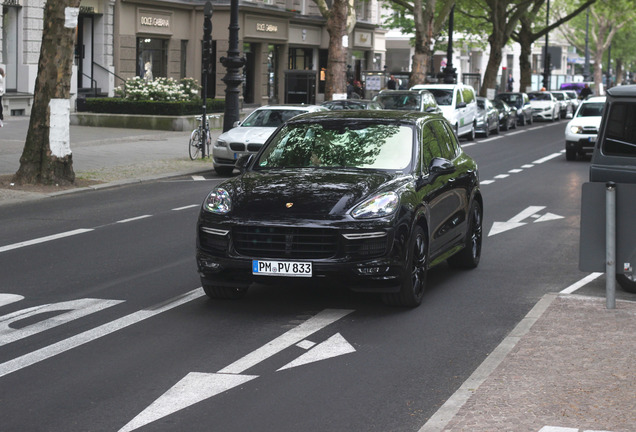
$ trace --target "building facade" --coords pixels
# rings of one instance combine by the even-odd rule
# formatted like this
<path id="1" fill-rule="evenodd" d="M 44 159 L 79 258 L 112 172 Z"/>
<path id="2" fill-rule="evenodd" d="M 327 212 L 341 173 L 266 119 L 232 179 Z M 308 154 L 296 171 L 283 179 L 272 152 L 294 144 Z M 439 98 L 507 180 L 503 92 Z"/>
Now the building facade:
<path id="1" fill-rule="evenodd" d="M 203 83 L 202 61 L 203 15 L 205 0 L 82 0 L 80 5 L 71 90 L 72 98 L 97 95 L 113 96 L 115 89 L 135 75 L 149 80 L 157 77 L 192 78 Z M 246 60 L 242 98 L 244 104 L 262 105 L 270 103 L 318 103 L 323 100 L 329 36 L 325 27 L 325 21 L 313 0 L 240 0 L 239 5 L 239 49 Z M 6 72 L 5 114 L 28 116 L 37 73 L 45 0 L 2 0 L 2 20 L 0 64 Z M 350 38 L 348 62 L 353 79 L 363 81 L 368 71 L 381 71 L 385 63 L 384 31 L 379 27 L 380 9 L 378 0 L 357 2 L 357 25 Z M 207 97 L 225 98 L 225 85 L 223 81 L 226 71 L 219 59 L 227 55 L 230 14 L 230 0 L 212 1 L 212 46 L 214 62 L 207 76 Z"/>

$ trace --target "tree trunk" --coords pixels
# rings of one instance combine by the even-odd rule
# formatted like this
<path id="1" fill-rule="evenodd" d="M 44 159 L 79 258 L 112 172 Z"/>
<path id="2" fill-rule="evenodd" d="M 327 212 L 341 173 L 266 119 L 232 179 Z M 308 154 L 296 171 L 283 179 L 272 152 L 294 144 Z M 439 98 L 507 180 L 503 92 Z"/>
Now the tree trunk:
<path id="1" fill-rule="evenodd" d="M 44 8 L 42 40 L 34 93 L 34 100 L 24 149 L 20 161 L 20 168 L 16 173 L 13 181 L 18 184 L 73 184 L 75 179 L 69 142 L 70 108 L 70 85 L 74 47 L 74 39 L 77 23 L 80 0 L 48 0 Z"/>
<path id="2" fill-rule="evenodd" d="M 328 57 L 325 87 L 325 100 L 332 100 L 334 94 L 339 94 L 346 93 L 346 56 L 347 52 L 342 43 L 343 37 L 347 34 L 346 29 L 346 25 L 348 6 L 346 0 L 334 0 L 326 24 L 329 35 Z M 350 45 L 354 41 L 349 41 Z"/>
<path id="3" fill-rule="evenodd" d="M 479 93 L 481 96 L 486 97 L 488 89 L 497 89 L 497 77 L 502 58 L 502 50 L 506 42 L 500 34 L 494 33 L 489 39 L 490 50 L 490 54 L 486 69 L 484 76 L 484 81 Z"/>
<path id="4" fill-rule="evenodd" d="M 530 88 L 532 84 L 532 68 L 531 59 L 533 38 L 531 24 L 528 24 L 522 20 L 518 36 L 518 42 L 520 45 L 521 50 L 519 60 L 520 71 L 519 92 L 526 92 L 527 88 Z"/>

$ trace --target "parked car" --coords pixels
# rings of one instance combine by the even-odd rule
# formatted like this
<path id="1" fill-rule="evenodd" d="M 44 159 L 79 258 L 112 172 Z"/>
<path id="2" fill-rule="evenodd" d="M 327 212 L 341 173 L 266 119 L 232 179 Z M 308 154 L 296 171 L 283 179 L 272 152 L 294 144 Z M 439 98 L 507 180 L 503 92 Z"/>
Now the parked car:
<path id="1" fill-rule="evenodd" d="M 430 91 L 434 96 L 444 116 L 450 123 L 458 137 L 462 136 L 466 136 L 469 140 L 473 140 L 475 136 L 477 109 L 476 97 L 474 88 L 468 85 L 460 84 L 422 84 L 411 87 L 412 90 L 424 89 Z"/>
<path id="2" fill-rule="evenodd" d="M 565 138 L 566 160 L 571 161 L 576 160 L 578 155 L 592 154 L 597 138 L 598 131 L 601 121 L 603 109 L 606 101 L 606 96 L 598 96 L 582 101 L 572 120 L 569 121 L 565 129 Z"/>
<path id="3" fill-rule="evenodd" d="M 243 120 L 236 123 L 235 127 L 221 134 L 212 148 L 213 167 L 219 175 L 230 175 L 234 168 L 236 160 L 243 155 L 257 152 L 273 132 L 286 121 L 295 116 L 306 112 L 327 111 L 326 107 L 314 105 L 271 105 L 258 108 Z"/>
<path id="4" fill-rule="evenodd" d="M 572 118 L 574 111 L 573 105 L 570 99 L 564 91 L 549 91 L 555 98 L 559 104 L 560 108 L 560 118 Z"/>
<path id="5" fill-rule="evenodd" d="M 441 110 L 432 94 L 425 90 L 411 91 L 413 90 L 382 90 L 374 97 L 373 101 L 381 104 L 384 109 L 391 110 L 398 110 L 413 111 L 435 113 L 441 113 Z"/>
<path id="6" fill-rule="evenodd" d="M 590 168 L 590 182 L 636 183 L 636 85 L 614 86 L 607 90 L 606 102 L 604 108 L 597 140 L 593 153 Z M 636 279 L 633 273 L 617 273 L 616 278 L 620 286 L 627 291 L 636 293 Z"/>
<path id="7" fill-rule="evenodd" d="M 306 114 L 291 119 L 270 138 L 258 154 L 245 156 L 236 163 L 242 174 L 225 180 L 213 188 L 202 204 L 197 224 L 196 262 L 204 291 L 210 298 L 241 298 L 251 283 L 273 281 L 285 284 L 295 280 L 305 285 L 312 282 L 341 285 L 352 290 L 381 293 L 386 304 L 413 307 L 420 304 L 426 287 L 426 275 L 430 268 L 445 261 L 457 268 L 475 268 L 479 264 L 482 244 L 482 200 L 476 163 L 462 150 L 449 124 L 441 115 L 406 111 L 341 110 Z"/>
<path id="8" fill-rule="evenodd" d="M 538 92 L 534 92 L 528 93 L 533 114 L 533 118 L 537 119 L 555 121 L 560 119 L 560 107 L 555 98 L 552 94 L 546 91 L 542 91 Z"/>
<path id="9" fill-rule="evenodd" d="M 500 99 L 490 100 L 498 111 L 500 129 L 506 131 L 510 129 L 516 129 L 517 125 L 517 110 L 509 106 L 507 103 Z"/>
<path id="10" fill-rule="evenodd" d="M 366 109 L 383 109 L 383 106 L 379 103 L 375 101 L 363 99 L 345 99 L 341 100 L 335 100 L 324 102 L 320 105 L 332 110 L 343 110 Z"/>
<path id="11" fill-rule="evenodd" d="M 522 92 L 506 92 L 497 94 L 495 98 L 503 101 L 517 110 L 517 116 L 518 124 L 522 126 L 533 123 L 533 116 L 532 109 L 528 95 Z"/>
<path id="12" fill-rule="evenodd" d="M 578 94 L 573 90 L 566 90 L 564 91 L 567 97 L 569 98 L 573 108 L 573 112 L 576 112 L 577 109 L 580 104 L 580 102 L 578 98 Z"/>
<path id="13" fill-rule="evenodd" d="M 499 132 L 499 112 L 487 98 L 483 97 L 477 97 L 476 99 L 478 107 L 476 121 L 476 133 L 480 133 L 487 137 L 490 135 L 491 131 L 498 134 Z"/>

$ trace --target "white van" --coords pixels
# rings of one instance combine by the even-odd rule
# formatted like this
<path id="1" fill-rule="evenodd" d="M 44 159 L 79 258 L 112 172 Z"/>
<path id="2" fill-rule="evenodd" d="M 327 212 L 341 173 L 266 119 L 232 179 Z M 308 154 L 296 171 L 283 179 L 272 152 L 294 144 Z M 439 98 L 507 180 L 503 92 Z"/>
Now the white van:
<path id="1" fill-rule="evenodd" d="M 431 92 L 434 96 L 444 116 L 451 124 L 457 136 L 465 136 L 470 140 L 474 140 L 475 134 L 477 107 L 475 92 L 473 87 L 463 84 L 421 84 L 411 87 L 411 90 L 416 90 L 425 89 Z"/>

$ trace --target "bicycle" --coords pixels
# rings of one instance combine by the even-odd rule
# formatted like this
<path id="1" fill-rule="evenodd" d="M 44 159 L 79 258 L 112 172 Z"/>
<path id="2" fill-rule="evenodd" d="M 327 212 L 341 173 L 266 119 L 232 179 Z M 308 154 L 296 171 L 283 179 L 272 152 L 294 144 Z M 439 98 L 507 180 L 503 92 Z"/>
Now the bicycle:
<path id="1" fill-rule="evenodd" d="M 203 116 L 201 115 L 196 117 L 199 124 L 197 128 L 192 131 L 190 138 L 188 147 L 191 160 L 198 159 L 200 151 L 202 154 L 202 158 L 206 156 L 210 157 L 210 149 L 211 139 L 209 127 L 209 116 L 206 116 L 206 124 L 204 125 L 202 120 Z"/>

